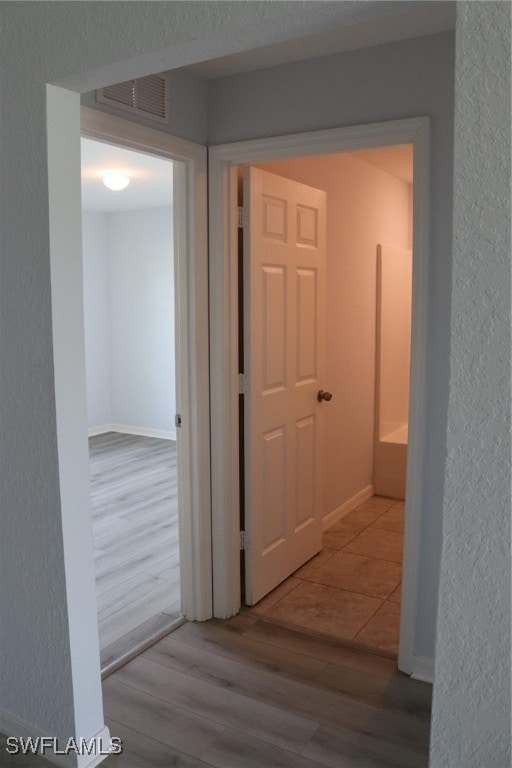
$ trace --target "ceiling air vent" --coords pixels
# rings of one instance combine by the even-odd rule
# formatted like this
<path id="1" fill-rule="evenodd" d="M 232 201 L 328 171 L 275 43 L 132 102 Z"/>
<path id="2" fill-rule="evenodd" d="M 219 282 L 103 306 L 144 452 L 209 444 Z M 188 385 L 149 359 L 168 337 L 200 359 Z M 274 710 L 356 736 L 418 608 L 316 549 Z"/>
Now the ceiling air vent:
<path id="1" fill-rule="evenodd" d="M 169 81 L 165 74 L 156 74 L 112 85 L 96 91 L 96 101 L 109 105 L 115 108 L 164 123 L 169 123 Z"/>

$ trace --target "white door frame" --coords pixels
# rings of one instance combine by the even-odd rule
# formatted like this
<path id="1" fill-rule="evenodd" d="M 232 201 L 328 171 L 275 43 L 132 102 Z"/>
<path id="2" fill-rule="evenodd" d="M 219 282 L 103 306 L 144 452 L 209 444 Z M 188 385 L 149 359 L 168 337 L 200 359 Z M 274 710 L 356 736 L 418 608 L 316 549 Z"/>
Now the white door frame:
<path id="1" fill-rule="evenodd" d="M 412 142 L 414 149 L 412 337 L 406 515 L 399 655 L 398 667 L 409 675 L 415 672 L 414 629 L 416 621 L 421 499 L 421 478 L 425 452 L 426 359 L 429 208 L 429 118 L 419 117 L 407 119 L 219 145 L 209 148 L 210 257 L 211 434 L 212 442 L 212 524 L 214 617 L 225 618 L 238 613 L 240 605 L 238 426 L 238 340 L 237 225 L 235 214 L 237 203 L 236 166 L 285 158 L 309 156 Z"/>
<path id="2" fill-rule="evenodd" d="M 182 613 L 189 620 L 204 620 L 212 617 L 210 464 L 208 324 L 207 203 L 207 156 L 205 147 L 93 109 L 81 107 L 81 132 L 84 136 L 177 161 L 174 166 L 175 276 L 175 294 L 177 327 L 176 350 L 176 407 L 182 418 L 178 441 L 179 535 Z M 85 381 L 85 359 L 83 375 Z"/>

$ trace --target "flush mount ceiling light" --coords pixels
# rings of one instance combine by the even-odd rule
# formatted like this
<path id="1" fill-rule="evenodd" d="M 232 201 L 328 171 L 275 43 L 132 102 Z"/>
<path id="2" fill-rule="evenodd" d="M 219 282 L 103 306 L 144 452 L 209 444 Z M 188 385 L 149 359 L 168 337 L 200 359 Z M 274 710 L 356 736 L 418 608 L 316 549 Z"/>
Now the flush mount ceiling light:
<path id="1" fill-rule="evenodd" d="M 107 173 L 104 175 L 102 180 L 104 185 L 109 189 L 115 191 L 119 191 L 125 189 L 129 185 L 130 181 L 129 177 L 125 173 L 117 172 L 113 172 L 111 173 Z"/>

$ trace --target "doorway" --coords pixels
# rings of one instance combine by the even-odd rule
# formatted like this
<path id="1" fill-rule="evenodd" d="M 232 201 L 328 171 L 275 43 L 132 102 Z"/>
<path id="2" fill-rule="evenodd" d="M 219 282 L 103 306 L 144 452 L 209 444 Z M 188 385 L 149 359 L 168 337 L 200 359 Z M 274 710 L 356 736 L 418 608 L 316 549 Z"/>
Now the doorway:
<path id="1" fill-rule="evenodd" d="M 83 241 L 85 353 L 91 498 L 100 652 L 103 670 L 113 660 L 157 632 L 176 624 L 181 615 L 178 515 L 178 470 L 177 466 L 175 316 L 173 160 L 82 137 L 82 235 Z"/>
<path id="2" fill-rule="evenodd" d="M 244 171 L 244 235 L 244 270 L 246 309 L 244 378 L 248 378 L 245 390 L 245 511 L 248 548 L 245 554 L 245 604 L 259 617 L 397 657 L 403 539 L 406 441 L 392 441 L 389 432 L 407 431 L 411 293 L 412 145 L 408 145 L 259 163 Z M 321 194 L 326 196 L 326 215 L 313 216 L 313 200 Z M 277 587 L 264 597 L 251 586 L 263 582 Z M 273 562 L 277 557 L 288 578 L 283 579 Z M 265 372 L 272 374 L 270 383 L 259 382 Z M 286 402 L 294 403 L 288 422 Z M 277 413 L 271 398 L 281 398 Z M 325 391 L 319 404 L 316 392 L 325 387 Z M 301 468 L 295 478 L 296 456 Z M 260 268 L 257 254 L 262 251 L 263 262 Z M 301 560 L 298 571 L 293 554 Z M 270 408 L 271 423 L 264 417 Z M 294 198 L 301 200 L 295 212 Z"/>
<path id="3" fill-rule="evenodd" d="M 174 356 L 175 374 L 171 371 L 171 359 L 167 359 L 165 377 L 160 376 L 152 393 L 139 389 L 137 430 L 131 430 L 129 416 L 118 413 L 106 426 L 123 435 L 123 440 L 141 440 L 152 454 L 163 454 L 164 473 L 171 485 L 163 495 L 176 496 L 179 488 L 179 504 L 175 510 L 177 521 L 172 533 L 162 524 L 173 543 L 161 541 L 160 530 L 158 546 L 172 559 L 177 560 L 176 544 L 179 539 L 179 600 L 182 615 L 189 620 L 205 620 L 212 614 L 211 584 L 210 503 L 209 473 L 210 463 L 210 446 L 207 404 L 208 392 L 207 281 L 206 238 L 206 151 L 204 147 L 93 109 L 81 107 L 81 135 L 87 139 L 141 153 L 147 158 L 165 162 L 173 171 L 173 224 L 174 268 L 164 265 L 168 277 L 172 274 L 174 281 L 174 309 L 175 333 L 169 326 L 156 346 L 139 339 L 139 345 L 149 357 L 144 362 L 144 368 L 153 367 L 158 356 L 156 347 L 171 346 L 171 335 L 175 340 Z M 152 316 L 164 307 L 169 297 L 162 294 L 163 284 L 162 275 L 127 274 L 124 269 L 125 278 L 137 292 L 136 280 L 146 281 L 147 298 L 154 297 L 142 314 Z M 146 640 L 125 635 L 132 650 L 121 653 L 124 660 L 167 632 L 176 619 L 170 617 L 164 626 L 146 622 Z M 163 413 L 145 412 L 144 421 L 153 420 L 145 434 L 129 435 L 133 431 L 139 432 L 143 410 L 164 402 L 164 422 L 158 423 Z M 161 608 L 176 603 L 176 585 L 167 584 Z M 126 322 L 133 325 L 134 319 L 127 318 L 129 310 L 128 291 L 123 289 L 120 299 Z M 176 564 L 169 562 L 163 575 L 170 582 L 176 582 Z M 129 376 L 126 370 L 118 378 L 129 378 L 132 390 L 140 373 L 136 367 Z M 162 391 L 162 381 L 175 379 L 175 392 Z M 130 227 L 121 227 L 119 233 L 128 247 L 130 239 Z M 82 364 L 84 411 L 86 403 L 85 352 Z M 147 245 L 139 243 L 139 247 L 148 261 Z M 175 444 L 175 456 L 166 455 Z M 74 409 L 81 405 L 75 394 Z"/>
<path id="4" fill-rule="evenodd" d="M 410 674 L 415 670 L 414 629 L 416 613 L 416 581 L 419 525 L 420 469 L 422 465 L 425 389 L 426 286 L 428 199 L 427 164 L 428 148 L 428 119 L 418 118 L 373 125 L 331 130 L 216 147 L 210 149 L 212 230 L 211 254 L 218 268 L 211 282 L 212 343 L 218 353 L 212 363 L 212 434 L 214 442 L 225 447 L 223 462 L 234 482 L 221 482 L 221 477 L 214 472 L 212 476 L 214 549 L 223 554 L 214 563 L 214 614 L 222 618 L 232 615 L 240 609 L 240 563 L 233 553 L 238 543 L 239 515 L 238 491 L 239 479 L 237 444 L 238 438 L 237 335 L 234 329 L 227 336 L 225 328 L 235 329 L 236 307 L 236 261 L 234 257 L 236 242 L 236 223 L 229 214 L 236 204 L 237 184 L 236 166 L 288 158 L 309 156 L 409 143 L 414 146 L 414 237 L 413 302 L 411 368 L 411 393 L 409 435 L 409 458 L 407 470 L 407 503 L 400 630 L 399 669 Z M 225 419 L 230 412 L 236 417 Z"/>

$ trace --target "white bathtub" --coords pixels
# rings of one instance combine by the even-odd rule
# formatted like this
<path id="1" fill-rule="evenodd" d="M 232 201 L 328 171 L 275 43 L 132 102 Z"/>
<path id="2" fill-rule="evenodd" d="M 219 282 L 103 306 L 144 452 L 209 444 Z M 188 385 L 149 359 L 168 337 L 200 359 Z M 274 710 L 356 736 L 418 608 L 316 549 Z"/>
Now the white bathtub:
<path id="1" fill-rule="evenodd" d="M 405 485 L 407 458 L 408 423 L 401 424 L 391 422 L 382 424 L 379 437 L 375 445 L 374 472 L 374 486 L 376 494 L 399 499 L 405 499 Z"/>

